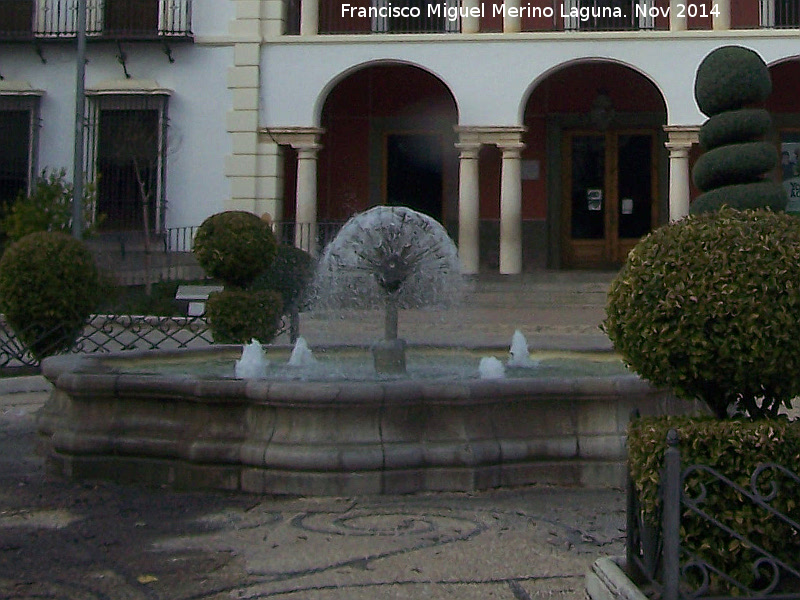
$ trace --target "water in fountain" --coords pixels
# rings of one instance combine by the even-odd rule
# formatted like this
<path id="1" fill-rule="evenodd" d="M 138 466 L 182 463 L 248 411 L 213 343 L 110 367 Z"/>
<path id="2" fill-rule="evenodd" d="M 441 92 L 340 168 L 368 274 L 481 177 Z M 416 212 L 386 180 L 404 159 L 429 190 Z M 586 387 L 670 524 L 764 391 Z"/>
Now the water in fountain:
<path id="1" fill-rule="evenodd" d="M 507 366 L 511 367 L 530 368 L 536 367 L 539 363 L 531 359 L 527 341 L 521 331 L 515 330 L 512 339 Z"/>
<path id="2" fill-rule="evenodd" d="M 306 367 L 316 365 L 317 361 L 308 345 L 307 341 L 301 335 L 296 341 L 287 365 L 294 367 Z"/>
<path id="3" fill-rule="evenodd" d="M 234 366 L 234 371 L 235 377 L 245 379 L 254 379 L 267 377 L 267 368 L 269 364 L 261 343 L 254 339 L 250 343 L 244 346 L 241 358 L 237 360 Z"/>
<path id="4" fill-rule="evenodd" d="M 375 345 L 373 352 L 376 370 L 382 373 L 405 373 L 405 342 L 397 337 L 397 310 L 435 306 L 445 307 L 459 300 L 465 288 L 456 247 L 440 223 L 428 216 L 408 208 L 379 206 L 352 217 L 328 246 L 321 259 L 315 283 L 315 307 L 336 309 L 349 308 L 385 308 L 385 340 Z"/>

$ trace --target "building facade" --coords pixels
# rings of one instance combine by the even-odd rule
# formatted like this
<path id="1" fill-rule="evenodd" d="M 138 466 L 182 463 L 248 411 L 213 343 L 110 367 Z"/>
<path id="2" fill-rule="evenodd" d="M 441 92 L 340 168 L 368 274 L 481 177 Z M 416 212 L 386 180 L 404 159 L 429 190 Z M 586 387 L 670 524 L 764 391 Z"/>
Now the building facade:
<path id="1" fill-rule="evenodd" d="M 774 91 L 767 105 L 773 115 L 775 144 L 782 150 L 783 164 L 772 176 L 795 185 L 800 145 L 800 0 L 292 0 L 136 0 L 107 0 L 87 17 L 93 37 L 88 64 L 87 173 L 98 181 L 98 211 L 108 213 L 104 227 L 115 221 L 112 196 L 129 208 L 134 194 L 116 181 L 142 172 L 133 159 L 141 156 L 155 193 L 150 217 L 156 229 L 195 225 L 219 209 L 245 209 L 287 224 L 297 245 L 316 251 L 327 233 L 355 213 L 379 204 L 411 206 L 440 220 L 457 241 L 464 271 L 513 273 L 539 268 L 603 268 L 618 265 L 639 238 L 659 225 L 686 214 L 694 193 L 689 172 L 698 153 L 697 132 L 704 119 L 693 99 L 694 72 L 704 56 L 720 45 L 739 44 L 757 51 L 771 68 Z M 13 41 L 0 24 L 0 125 L 18 139 L 0 160 L 0 176 L 18 184 L 42 167 L 69 165 L 74 49 L 63 36 L 50 34 L 40 6 L 68 0 L 5 0 L 0 6 L 22 4 L 31 8 L 13 23 L 31 23 L 32 34 Z M 135 6 L 151 6 L 145 35 L 115 35 Z M 179 29 L 186 14 L 192 19 L 188 32 Z M 27 156 L 27 167 L 4 173 Z M 113 175 L 125 165 L 128 176 Z M 127 11 L 114 7 L 128 1 Z"/>

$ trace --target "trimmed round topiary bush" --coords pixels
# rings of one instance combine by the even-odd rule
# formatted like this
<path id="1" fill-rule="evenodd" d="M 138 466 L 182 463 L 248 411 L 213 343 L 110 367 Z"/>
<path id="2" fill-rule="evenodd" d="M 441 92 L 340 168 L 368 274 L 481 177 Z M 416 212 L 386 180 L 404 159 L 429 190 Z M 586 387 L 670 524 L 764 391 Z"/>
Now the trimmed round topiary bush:
<path id="1" fill-rule="evenodd" d="M 726 111 L 742 108 L 748 105 L 766 101 L 772 90 L 771 78 L 763 60 L 755 51 L 739 46 L 724 46 L 713 51 L 704 58 L 697 70 L 694 93 L 698 106 L 703 114 L 710 117 Z"/>
<path id="2" fill-rule="evenodd" d="M 266 270 L 273 260 L 277 250 L 277 244 L 269 224 L 254 214 L 243 211 L 229 211 L 213 215 L 205 220 L 196 233 L 193 252 L 199 263 L 209 276 L 220 279 L 228 286 L 246 287 L 260 274 Z"/>
<path id="3" fill-rule="evenodd" d="M 796 217 L 764 210 L 739 211 L 723 208 L 718 212 L 691 217 L 656 230 L 636 246 L 610 288 L 604 329 L 620 354 L 632 369 L 656 385 L 670 387 L 682 398 L 703 400 L 718 418 L 725 418 L 733 405 L 755 418 L 773 416 L 800 393 L 800 227 Z"/>
<path id="4" fill-rule="evenodd" d="M 700 142 L 707 151 L 696 163 L 693 173 L 695 183 L 704 193 L 690 206 L 690 213 L 697 214 L 718 209 L 722 204 L 739 209 L 763 207 L 784 212 L 788 200 L 782 184 L 765 180 L 765 175 L 777 165 L 778 155 L 774 144 L 763 139 L 770 129 L 770 119 L 767 111 L 749 106 L 765 101 L 771 92 L 771 80 L 768 68 L 760 56 L 751 50 L 737 46 L 724 46 L 710 53 L 702 62 L 697 71 L 695 85 L 695 98 L 702 112 L 711 117 L 700 130 Z"/>
<path id="5" fill-rule="evenodd" d="M 257 277 L 252 286 L 253 290 L 274 290 L 282 296 L 284 311 L 288 312 L 293 308 L 300 308 L 303 301 L 303 295 L 314 276 L 315 261 L 309 253 L 299 248 L 287 245 L 279 245 L 275 258 L 267 270 Z"/>
<path id="6" fill-rule="evenodd" d="M 224 290 L 210 295 L 206 304 L 206 314 L 212 334 L 216 343 L 233 344 L 245 344 L 256 338 L 260 343 L 268 343 L 274 338 L 279 329 L 283 307 L 280 294 L 273 291 L 258 291 Z"/>
<path id="7" fill-rule="evenodd" d="M 19 338 L 37 359 L 59 353 L 71 347 L 100 299 L 100 278 L 92 255 L 83 243 L 63 233 L 39 232 L 27 235 L 9 247 L 0 260 L 0 310 Z"/>

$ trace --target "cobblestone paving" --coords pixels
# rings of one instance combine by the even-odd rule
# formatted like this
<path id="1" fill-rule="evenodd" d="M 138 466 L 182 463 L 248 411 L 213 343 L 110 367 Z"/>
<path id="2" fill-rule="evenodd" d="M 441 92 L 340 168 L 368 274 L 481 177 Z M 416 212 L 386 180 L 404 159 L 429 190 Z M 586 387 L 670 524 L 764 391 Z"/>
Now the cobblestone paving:
<path id="1" fill-rule="evenodd" d="M 35 412 L 47 396 L 41 392 L 0 396 L 0 598 L 28 599 L 123 600 L 146 599 L 205 600 L 273 598 L 286 600 L 481 599 L 584 598 L 584 574 L 597 556 L 621 554 L 624 531 L 624 497 L 619 490 L 584 490 L 538 487 L 473 494 L 441 494 L 354 498 L 289 498 L 211 493 L 189 493 L 105 483 L 55 480 L 44 477 L 42 459 L 35 454 Z"/>

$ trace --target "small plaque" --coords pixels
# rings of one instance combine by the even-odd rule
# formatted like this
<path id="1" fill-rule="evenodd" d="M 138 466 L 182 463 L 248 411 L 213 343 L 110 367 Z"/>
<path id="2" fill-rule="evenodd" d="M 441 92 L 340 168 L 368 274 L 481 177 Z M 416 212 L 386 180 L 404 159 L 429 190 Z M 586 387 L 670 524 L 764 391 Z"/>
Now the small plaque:
<path id="1" fill-rule="evenodd" d="M 624 215 L 629 215 L 633 214 L 634 206 L 634 202 L 632 198 L 623 198 L 621 202 L 621 213 Z"/>

